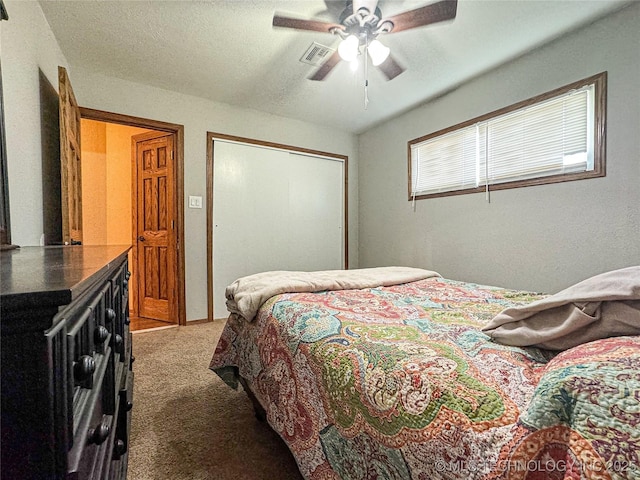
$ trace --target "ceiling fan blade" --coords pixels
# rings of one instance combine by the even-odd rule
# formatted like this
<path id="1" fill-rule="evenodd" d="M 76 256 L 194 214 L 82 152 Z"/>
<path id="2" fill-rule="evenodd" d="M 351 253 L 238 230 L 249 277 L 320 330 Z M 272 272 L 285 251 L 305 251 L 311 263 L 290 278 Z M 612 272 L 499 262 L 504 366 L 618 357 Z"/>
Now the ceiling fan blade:
<path id="1" fill-rule="evenodd" d="M 441 0 L 441 1 L 412 10 L 404 12 L 399 14 L 382 20 L 382 22 L 387 21 L 392 22 L 394 26 L 389 33 L 394 33 L 443 21 L 452 19 L 456 17 L 457 5 L 457 0 Z"/>
<path id="2" fill-rule="evenodd" d="M 338 51 L 335 51 L 323 64 L 313 75 L 309 77 L 310 80 L 319 81 L 324 80 L 327 76 L 333 69 L 341 60 L 341 58 Z"/>
<path id="3" fill-rule="evenodd" d="M 377 67 L 384 73 L 388 80 L 391 80 L 399 75 L 405 70 L 390 54 L 387 59 L 381 64 Z"/>
<path id="4" fill-rule="evenodd" d="M 311 31 L 315 31 L 327 33 L 330 33 L 333 28 L 344 29 L 343 26 L 335 23 L 331 23 L 318 20 L 308 20 L 282 16 L 278 14 L 274 14 L 272 25 L 275 27 L 279 27 Z"/>

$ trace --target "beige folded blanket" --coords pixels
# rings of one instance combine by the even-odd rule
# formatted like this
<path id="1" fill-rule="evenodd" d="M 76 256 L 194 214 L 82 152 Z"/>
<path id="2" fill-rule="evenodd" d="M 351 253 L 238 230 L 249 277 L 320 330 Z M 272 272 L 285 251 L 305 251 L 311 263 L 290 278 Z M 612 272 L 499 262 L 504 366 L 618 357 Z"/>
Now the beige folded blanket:
<path id="1" fill-rule="evenodd" d="M 227 287 L 225 293 L 227 299 L 226 304 L 229 311 L 249 321 L 253 319 L 261 305 L 274 295 L 285 293 L 312 292 L 332 290 L 360 289 L 394 285 L 416 281 L 441 275 L 432 271 L 409 267 L 377 267 L 351 270 L 336 270 L 311 272 L 295 271 L 274 271 L 260 273 L 240 278 Z"/>
<path id="2" fill-rule="evenodd" d="M 576 284 L 553 295 L 524 306 L 505 309 L 495 317 L 482 330 L 497 342 L 509 345 L 522 346 L 535 346 L 552 350 L 564 350 L 582 343 L 608 337 L 626 335 L 640 335 L 640 266 L 634 266 L 597 275 Z"/>

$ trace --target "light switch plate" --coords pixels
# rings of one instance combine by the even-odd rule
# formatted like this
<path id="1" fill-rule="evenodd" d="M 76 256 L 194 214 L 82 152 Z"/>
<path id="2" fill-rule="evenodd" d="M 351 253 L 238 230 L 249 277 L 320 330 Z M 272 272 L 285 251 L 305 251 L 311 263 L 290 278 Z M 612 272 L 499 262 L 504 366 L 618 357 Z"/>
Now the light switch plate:
<path id="1" fill-rule="evenodd" d="M 189 208 L 202 208 L 202 197 L 200 196 L 189 196 L 189 202 L 188 204 Z"/>

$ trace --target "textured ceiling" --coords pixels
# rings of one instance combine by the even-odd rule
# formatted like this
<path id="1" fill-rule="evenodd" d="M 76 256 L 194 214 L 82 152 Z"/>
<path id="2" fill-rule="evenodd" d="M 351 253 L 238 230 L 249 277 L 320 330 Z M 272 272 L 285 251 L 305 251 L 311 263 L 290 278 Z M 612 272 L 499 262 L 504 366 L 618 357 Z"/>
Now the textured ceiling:
<path id="1" fill-rule="evenodd" d="M 300 17 L 335 21 L 345 2 L 314 0 L 285 1 L 269 0 L 161 1 L 41 1 L 42 9 L 70 65 L 129 80 L 230 104 L 254 109 L 359 133 L 385 120 L 424 102 L 473 77 L 578 27 L 629 4 L 630 0 L 554 0 L 459 0 L 457 18 L 453 21 L 380 37 L 407 71 L 390 82 L 374 67 L 369 70 L 368 108 L 364 108 L 364 70 L 353 73 L 343 61 L 324 82 L 313 82 L 306 78 L 316 68 L 300 62 L 300 58 L 314 41 L 335 48 L 339 39 L 329 34 L 271 28 L 274 11 Z M 388 16 L 424 5 L 431 2 L 408 0 L 379 0 L 383 16 Z"/>

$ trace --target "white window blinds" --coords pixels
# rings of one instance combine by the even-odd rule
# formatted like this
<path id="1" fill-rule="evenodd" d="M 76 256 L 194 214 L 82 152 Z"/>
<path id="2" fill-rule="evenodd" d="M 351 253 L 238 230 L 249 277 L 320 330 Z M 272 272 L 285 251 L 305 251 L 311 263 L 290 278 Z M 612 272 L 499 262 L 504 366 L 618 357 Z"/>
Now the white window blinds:
<path id="1" fill-rule="evenodd" d="M 546 100 L 445 133 L 411 145 L 411 191 L 414 196 L 474 188 L 490 185 L 566 173 L 572 173 L 593 170 L 594 85 L 590 84 Z"/>
<path id="2" fill-rule="evenodd" d="M 412 155 L 415 167 L 414 183 L 414 190 L 420 192 L 441 192 L 476 187 L 478 179 L 478 173 L 476 164 L 477 150 L 477 136 L 474 127 L 464 128 L 412 147 Z"/>

